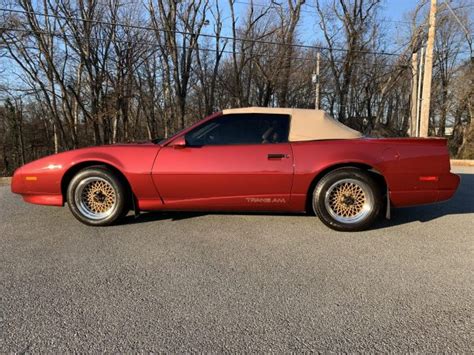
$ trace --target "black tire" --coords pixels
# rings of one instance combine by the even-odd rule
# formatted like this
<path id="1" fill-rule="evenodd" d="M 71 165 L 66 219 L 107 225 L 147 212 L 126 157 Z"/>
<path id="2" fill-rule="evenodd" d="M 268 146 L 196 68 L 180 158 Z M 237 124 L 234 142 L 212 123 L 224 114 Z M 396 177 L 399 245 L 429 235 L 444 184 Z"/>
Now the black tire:
<path id="1" fill-rule="evenodd" d="M 68 186 L 67 193 L 67 200 L 70 210 L 76 219 L 87 225 L 96 226 L 103 226 L 110 225 L 125 214 L 128 209 L 128 191 L 124 183 L 111 170 L 104 166 L 92 166 L 84 169 L 80 171 L 73 177 Z"/>
<path id="2" fill-rule="evenodd" d="M 368 172 L 355 168 L 340 168 L 330 172 L 321 179 L 315 187 L 312 197 L 312 204 L 313 210 L 323 223 L 334 230 L 343 231 L 359 231 L 364 230 L 371 226 L 378 216 L 379 216 L 382 204 L 382 195 L 380 187 L 376 180 Z"/>

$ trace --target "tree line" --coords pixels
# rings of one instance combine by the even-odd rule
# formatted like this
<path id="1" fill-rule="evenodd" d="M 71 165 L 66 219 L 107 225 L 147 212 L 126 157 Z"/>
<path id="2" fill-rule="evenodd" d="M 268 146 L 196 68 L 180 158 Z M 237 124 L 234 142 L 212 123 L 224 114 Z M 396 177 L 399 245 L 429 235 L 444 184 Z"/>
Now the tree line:
<path id="1" fill-rule="evenodd" d="M 315 108 L 315 88 L 312 78 L 319 52 L 320 58 L 320 106 L 339 120 L 369 136 L 406 136 L 409 128 L 412 78 L 412 54 L 420 50 L 426 38 L 426 0 L 414 5 L 413 10 L 401 24 L 403 28 L 395 40 L 381 14 L 384 3 L 379 0 L 295 0 L 258 2 L 231 0 L 39 0 L 2 0 L 0 21 L 0 175 L 8 175 L 21 164 L 45 155 L 84 146 L 166 137 L 213 112 L 229 107 L 264 106 Z M 459 2 L 455 9 L 455 16 L 447 9 L 441 9 L 437 19 L 430 127 L 430 136 L 449 136 L 451 155 L 465 158 L 474 157 L 472 44 L 465 28 L 471 28 L 472 6 Z M 316 27 L 313 39 L 302 35 L 301 28 L 310 18 Z"/>

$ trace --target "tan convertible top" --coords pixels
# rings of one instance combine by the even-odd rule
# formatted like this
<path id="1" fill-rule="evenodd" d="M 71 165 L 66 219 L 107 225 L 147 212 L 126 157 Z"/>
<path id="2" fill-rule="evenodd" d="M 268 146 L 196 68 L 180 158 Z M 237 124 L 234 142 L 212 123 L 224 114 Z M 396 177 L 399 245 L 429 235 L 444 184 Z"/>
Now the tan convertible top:
<path id="1" fill-rule="evenodd" d="M 362 137 L 361 133 L 350 128 L 337 121 L 325 112 L 321 110 L 305 109 L 277 108 L 258 107 L 250 107 L 246 108 L 229 109 L 223 110 L 223 114 L 244 113 L 275 114 L 286 114 L 291 116 L 289 135 L 289 141 L 293 142 L 298 141 L 323 140 L 328 139 L 352 139 Z"/>

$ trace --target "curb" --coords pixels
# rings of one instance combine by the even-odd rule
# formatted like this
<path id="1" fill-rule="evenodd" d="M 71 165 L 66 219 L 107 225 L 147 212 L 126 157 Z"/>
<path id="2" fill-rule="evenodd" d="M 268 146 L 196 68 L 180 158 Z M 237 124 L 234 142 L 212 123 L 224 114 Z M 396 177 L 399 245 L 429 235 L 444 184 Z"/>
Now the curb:
<path id="1" fill-rule="evenodd" d="M 455 159 L 451 160 L 451 165 L 458 166 L 470 166 L 474 167 L 474 160 L 458 160 Z"/>
<path id="2" fill-rule="evenodd" d="M 11 178 L 9 177 L 0 177 L 0 186 L 7 185 L 9 185 L 11 181 Z"/>

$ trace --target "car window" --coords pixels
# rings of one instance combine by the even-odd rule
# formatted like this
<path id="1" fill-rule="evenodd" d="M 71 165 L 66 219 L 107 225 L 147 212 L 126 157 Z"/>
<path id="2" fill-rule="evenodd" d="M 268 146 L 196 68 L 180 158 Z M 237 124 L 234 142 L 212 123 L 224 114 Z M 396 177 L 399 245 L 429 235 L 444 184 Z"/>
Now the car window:
<path id="1" fill-rule="evenodd" d="M 210 121 L 194 129 L 186 134 L 186 141 L 189 146 L 218 145 L 259 144 L 267 144 L 288 142 L 289 120 L 289 116 L 280 114 L 229 114 Z"/>

